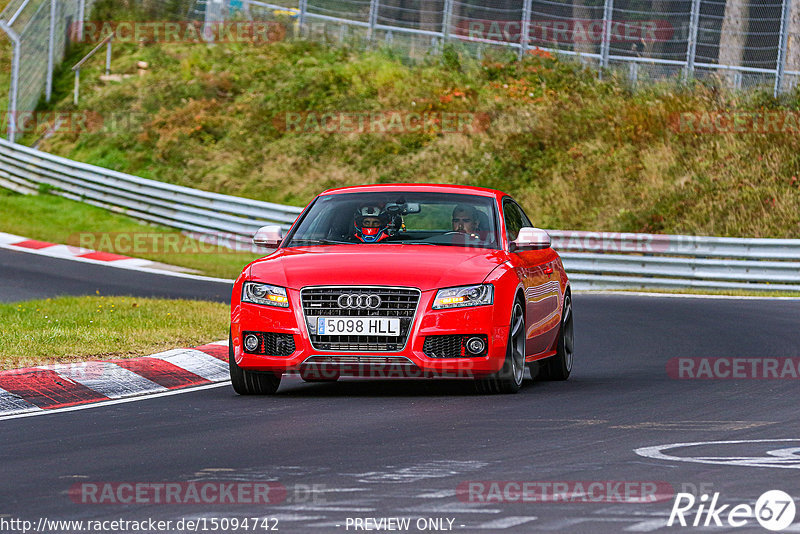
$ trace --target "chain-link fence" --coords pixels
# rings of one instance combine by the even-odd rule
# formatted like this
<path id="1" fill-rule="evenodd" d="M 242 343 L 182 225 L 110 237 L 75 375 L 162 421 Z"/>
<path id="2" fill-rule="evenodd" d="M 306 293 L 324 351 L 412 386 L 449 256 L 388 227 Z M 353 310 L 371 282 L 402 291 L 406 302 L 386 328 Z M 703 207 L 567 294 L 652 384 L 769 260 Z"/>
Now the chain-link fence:
<path id="1" fill-rule="evenodd" d="M 534 49 L 571 56 L 600 68 L 619 70 L 634 83 L 663 80 L 714 77 L 736 89 L 764 87 L 777 93 L 794 87 L 800 74 L 800 0 L 769 0 L 762 2 L 742 0 L 310 0 L 218 0 L 223 6 L 220 12 L 233 13 L 240 10 L 247 18 L 264 19 L 276 12 L 284 14 L 289 8 L 310 37 L 320 36 L 343 41 L 357 37 L 367 45 L 382 41 L 395 46 L 406 46 L 411 53 L 438 52 L 444 43 L 457 43 L 478 56 L 489 47 L 509 47 L 521 55 Z"/>
<path id="2" fill-rule="evenodd" d="M 119 13 L 121 17 L 130 17 L 133 13 L 150 20 L 166 17 L 187 20 L 205 15 L 205 0 L 11 0 L 0 15 L 0 29 L 10 38 L 12 51 L 8 108 L 2 115 L 8 119 L 7 133 L 9 140 L 13 142 L 18 133 L 23 131 L 27 115 L 35 110 L 41 97 L 51 100 L 54 70 L 64 58 L 70 46 L 81 33 L 81 24 L 92 16 L 94 7 L 100 11 L 97 15 L 100 20 L 108 20 L 110 15 Z"/>
<path id="3" fill-rule="evenodd" d="M 73 24 L 83 19 L 87 10 L 92 8 L 94 0 L 12 0 L 0 16 L 0 27 L 12 42 L 11 82 L 8 103 L 8 138 L 13 141 L 23 114 L 34 110 L 43 92 L 48 101 L 51 95 L 54 67 L 63 59 L 69 40 L 69 33 Z"/>
<path id="4" fill-rule="evenodd" d="M 374 46 L 385 43 L 414 56 L 441 52 L 445 43 L 458 46 L 479 57 L 489 48 L 508 48 L 520 55 L 540 50 L 572 57 L 598 68 L 599 73 L 616 70 L 636 84 L 664 80 L 686 80 L 690 78 L 714 78 L 737 89 L 768 88 L 775 94 L 793 88 L 800 76 L 800 0 L 768 0 L 761 2 L 742 0 L 273 0 L 269 2 L 258 0 L 12 0 L 0 16 L 0 28 L 12 39 L 13 51 L 9 97 L 9 139 L 15 139 L 14 116 L 33 110 L 42 94 L 50 98 L 54 65 L 62 59 L 70 41 L 70 27 L 90 16 L 94 4 L 97 20 L 118 20 L 135 7 L 149 20 L 198 20 L 214 23 L 233 18 L 268 20 L 291 18 L 306 38 L 332 40 Z"/>

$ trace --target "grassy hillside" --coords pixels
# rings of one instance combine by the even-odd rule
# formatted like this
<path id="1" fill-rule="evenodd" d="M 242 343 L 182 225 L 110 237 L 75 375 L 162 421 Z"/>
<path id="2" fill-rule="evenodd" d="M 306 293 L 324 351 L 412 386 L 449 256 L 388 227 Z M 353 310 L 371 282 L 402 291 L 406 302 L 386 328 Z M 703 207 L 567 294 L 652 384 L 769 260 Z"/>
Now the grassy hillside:
<path id="1" fill-rule="evenodd" d="M 388 51 L 361 53 L 345 47 L 329 47 L 303 42 L 282 42 L 266 45 L 220 44 L 212 47 L 189 44 L 116 45 L 113 72 L 136 74 L 136 61 L 147 61 L 151 67 L 145 77 L 136 75 L 119 83 L 98 81 L 103 61 L 97 57 L 83 74 L 81 107 L 107 119 L 92 121 L 92 132 L 56 134 L 39 148 L 95 164 L 178 184 L 300 206 L 324 188 L 349 184 L 416 181 L 473 184 L 502 189 L 518 197 L 538 226 L 553 228 L 800 238 L 800 137 L 795 134 L 680 134 L 670 127 L 676 113 L 691 111 L 799 111 L 800 99 L 796 93 L 775 101 L 764 94 L 733 95 L 709 86 L 682 88 L 666 84 L 632 92 L 624 81 L 611 77 L 600 83 L 593 72 L 538 52 L 519 62 L 501 52 L 480 61 L 467 60 L 454 49 L 420 64 L 408 65 Z M 395 132 L 368 134 L 314 131 L 302 133 L 285 132 L 280 121 L 287 112 L 338 112 L 371 111 L 476 113 L 481 127 L 467 133 Z M 57 109 L 71 110 L 71 76 L 64 74 L 58 81 Z"/>

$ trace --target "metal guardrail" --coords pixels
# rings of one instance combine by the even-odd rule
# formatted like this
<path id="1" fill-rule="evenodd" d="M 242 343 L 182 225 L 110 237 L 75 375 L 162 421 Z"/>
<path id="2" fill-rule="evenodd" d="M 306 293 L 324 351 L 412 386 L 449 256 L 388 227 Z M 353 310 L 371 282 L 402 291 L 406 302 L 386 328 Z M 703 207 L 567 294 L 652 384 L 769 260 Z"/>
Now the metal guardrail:
<path id="1" fill-rule="evenodd" d="M 800 239 L 758 239 L 550 230 L 553 248 L 559 251 L 574 287 L 578 289 L 637 289 L 664 288 L 743 289 L 769 291 L 800 291 Z M 265 224 L 278 224 L 287 229 L 302 210 L 294 207 L 208 192 L 142 178 L 70 160 L 0 139 L 0 186 L 24 193 L 36 193 L 43 183 L 51 187 L 54 194 L 129 215 L 138 219 L 213 238 L 223 237 L 225 242 L 235 242 L 249 248 L 254 231 Z"/>
<path id="2" fill-rule="evenodd" d="M 36 193 L 42 184 L 52 187 L 53 194 L 126 214 L 137 219 L 200 234 L 223 237 L 249 246 L 254 232 L 263 225 L 278 224 L 287 229 L 302 210 L 295 207 L 202 191 L 143 178 L 70 160 L 0 139 L 0 185 L 23 193 Z"/>
<path id="3" fill-rule="evenodd" d="M 800 291 L 800 239 L 757 239 L 670 235 L 570 231 L 550 231 L 554 249 L 558 250 L 575 288 L 620 289 L 680 288 L 716 289 L 743 289 L 763 291 Z"/>

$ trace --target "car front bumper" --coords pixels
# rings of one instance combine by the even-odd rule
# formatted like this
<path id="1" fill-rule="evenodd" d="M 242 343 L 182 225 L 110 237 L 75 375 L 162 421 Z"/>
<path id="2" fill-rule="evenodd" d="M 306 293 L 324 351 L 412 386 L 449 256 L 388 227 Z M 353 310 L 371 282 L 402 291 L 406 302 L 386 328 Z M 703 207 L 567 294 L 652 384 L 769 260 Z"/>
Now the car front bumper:
<path id="1" fill-rule="evenodd" d="M 510 309 L 510 303 L 498 302 L 497 294 L 492 305 L 440 310 L 432 310 L 432 303 L 436 294 L 435 290 L 421 292 L 405 344 L 401 350 L 385 351 L 322 350 L 312 344 L 299 290 L 288 290 L 290 305 L 287 309 L 239 302 L 232 307 L 231 331 L 234 355 L 237 365 L 244 369 L 255 371 L 315 373 L 321 377 L 337 375 L 365 376 L 387 378 L 414 377 L 432 377 L 467 378 L 487 375 L 499 371 L 505 360 L 509 318 L 509 311 L 504 314 L 498 310 Z M 432 357 L 425 353 L 425 340 L 430 336 L 482 336 L 487 342 L 486 354 L 479 356 Z M 248 353 L 243 347 L 243 332 L 263 332 L 290 335 L 295 348 L 289 355 L 281 356 Z"/>

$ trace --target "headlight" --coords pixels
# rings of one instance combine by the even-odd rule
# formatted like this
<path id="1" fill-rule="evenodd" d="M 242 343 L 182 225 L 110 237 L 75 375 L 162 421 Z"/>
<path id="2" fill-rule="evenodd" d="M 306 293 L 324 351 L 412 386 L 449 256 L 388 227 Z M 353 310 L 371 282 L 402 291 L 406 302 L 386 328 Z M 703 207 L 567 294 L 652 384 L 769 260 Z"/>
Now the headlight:
<path id="1" fill-rule="evenodd" d="M 493 303 L 493 286 L 490 284 L 482 284 L 480 285 L 457 287 L 442 289 L 437 292 L 433 305 L 433 309 L 441 309 L 488 305 Z"/>
<path id="2" fill-rule="evenodd" d="M 252 282 L 245 282 L 243 286 L 242 295 L 242 302 L 248 302 L 256 304 L 264 305 L 287 308 L 289 304 L 286 289 L 282 287 Z"/>

